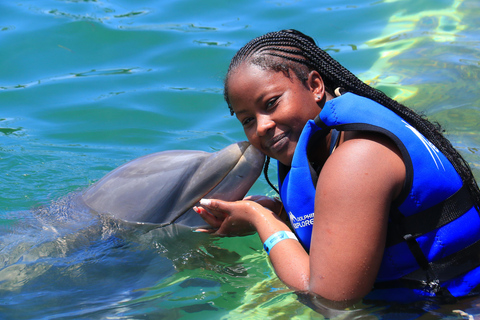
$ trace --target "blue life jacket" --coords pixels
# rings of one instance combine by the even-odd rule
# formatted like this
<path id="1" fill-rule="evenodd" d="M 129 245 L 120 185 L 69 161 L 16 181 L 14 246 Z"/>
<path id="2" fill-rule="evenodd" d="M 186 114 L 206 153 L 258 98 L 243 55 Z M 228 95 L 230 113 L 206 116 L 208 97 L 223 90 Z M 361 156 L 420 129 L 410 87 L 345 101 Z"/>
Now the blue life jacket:
<path id="1" fill-rule="evenodd" d="M 415 288 L 421 293 L 432 296 L 446 294 L 458 297 L 476 293 L 480 282 L 480 217 L 466 186 L 450 162 L 436 147 L 414 128 L 399 116 L 385 107 L 369 99 L 348 93 L 327 102 L 315 121 L 310 120 L 304 128 L 297 145 L 290 168 L 279 163 L 279 181 L 281 198 L 290 218 L 290 222 L 303 246 L 309 251 L 311 238 L 314 213 L 316 175 L 307 158 L 307 150 L 309 143 L 314 144 L 318 137 L 324 137 L 332 129 L 343 131 L 364 131 L 377 132 L 385 135 L 395 142 L 402 155 L 406 168 L 406 180 L 401 194 L 392 205 L 389 217 L 386 248 L 376 282 L 376 286 L 398 284 Z"/>

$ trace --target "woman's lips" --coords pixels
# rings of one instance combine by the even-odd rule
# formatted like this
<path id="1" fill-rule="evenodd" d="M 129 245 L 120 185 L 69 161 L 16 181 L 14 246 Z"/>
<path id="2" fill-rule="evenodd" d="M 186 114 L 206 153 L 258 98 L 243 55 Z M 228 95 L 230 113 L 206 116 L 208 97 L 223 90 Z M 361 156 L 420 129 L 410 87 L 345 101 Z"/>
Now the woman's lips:
<path id="1" fill-rule="evenodd" d="M 271 139 L 267 141 L 265 145 L 266 149 L 273 151 L 278 151 L 283 148 L 283 147 L 287 142 L 287 134 L 283 133 L 282 133 L 275 136 Z"/>

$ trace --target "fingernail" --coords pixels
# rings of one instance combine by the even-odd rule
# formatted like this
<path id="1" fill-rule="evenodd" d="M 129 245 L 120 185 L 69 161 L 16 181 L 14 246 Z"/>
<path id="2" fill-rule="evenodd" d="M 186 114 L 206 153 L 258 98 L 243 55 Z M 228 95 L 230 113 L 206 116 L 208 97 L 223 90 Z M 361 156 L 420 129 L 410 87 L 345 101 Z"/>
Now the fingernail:
<path id="1" fill-rule="evenodd" d="M 200 205 L 209 206 L 211 204 L 211 200 L 209 199 L 202 199 L 199 201 Z"/>

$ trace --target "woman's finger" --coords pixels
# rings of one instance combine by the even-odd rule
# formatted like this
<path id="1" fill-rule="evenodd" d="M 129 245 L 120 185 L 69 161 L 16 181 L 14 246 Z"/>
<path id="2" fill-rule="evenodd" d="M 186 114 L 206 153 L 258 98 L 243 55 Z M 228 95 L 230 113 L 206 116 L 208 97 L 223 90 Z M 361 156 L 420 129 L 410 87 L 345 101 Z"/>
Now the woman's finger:
<path id="1" fill-rule="evenodd" d="M 207 223 L 213 227 L 216 228 L 220 227 L 224 219 L 220 219 L 216 216 L 212 214 L 205 209 L 201 207 L 193 207 L 193 210 L 200 215 L 201 218 Z"/>
<path id="2" fill-rule="evenodd" d="M 223 220 L 228 214 L 230 210 L 229 207 L 229 202 L 221 201 L 223 200 L 211 199 L 201 199 L 199 202 L 202 207 L 206 208 L 209 213 L 215 216 L 219 219 Z"/>
<path id="3" fill-rule="evenodd" d="M 213 229 L 197 228 L 199 229 L 195 229 L 194 232 L 207 233 L 211 234 L 215 233 L 218 229 Z"/>
<path id="4" fill-rule="evenodd" d="M 220 211 L 224 212 L 228 212 L 230 208 L 230 202 L 228 202 L 216 199 L 201 199 L 199 202 L 201 206 L 205 207 L 212 210 Z"/>

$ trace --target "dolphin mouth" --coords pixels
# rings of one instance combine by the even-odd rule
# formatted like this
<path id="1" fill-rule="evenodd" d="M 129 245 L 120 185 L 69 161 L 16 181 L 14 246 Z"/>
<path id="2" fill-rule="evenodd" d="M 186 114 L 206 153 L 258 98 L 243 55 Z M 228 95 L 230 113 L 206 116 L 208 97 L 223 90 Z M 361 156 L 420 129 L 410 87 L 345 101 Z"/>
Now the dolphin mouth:
<path id="1" fill-rule="evenodd" d="M 247 141 L 243 141 L 231 145 L 214 153 L 188 150 L 174 150 L 155 153 L 135 159 L 113 170 L 78 196 L 82 203 L 97 213 L 110 215 L 114 218 L 130 222 L 161 227 L 174 223 L 190 227 L 205 226 L 205 222 L 192 208 L 201 198 L 208 197 L 230 201 L 243 199 L 261 173 L 265 159 L 264 155 Z"/>
<path id="2" fill-rule="evenodd" d="M 223 178 L 199 199 L 196 203 L 202 198 L 218 198 L 224 200 L 239 200 L 243 198 L 260 175 L 265 161 L 265 155 L 248 142 L 243 140 L 235 145 L 239 147 L 241 154 L 236 162 L 229 171 L 225 173 Z"/>
<path id="3" fill-rule="evenodd" d="M 230 152 L 236 156 L 237 160 L 233 162 L 230 170 L 225 171 L 222 178 L 208 190 L 205 191 L 186 205 L 188 208 L 186 213 L 180 214 L 172 223 L 184 224 L 192 215 L 192 211 L 194 217 L 200 217 L 191 208 L 198 203 L 201 198 L 206 198 L 219 199 L 227 201 L 234 201 L 243 199 L 252 186 L 261 174 L 265 160 L 265 155 L 247 141 L 243 141 L 231 145 L 226 148 L 219 151 L 220 153 Z M 196 227 L 209 227 L 203 220 L 198 220 L 199 223 L 202 223 Z M 212 165 L 206 160 L 205 165 L 207 166 Z M 212 157 L 218 156 L 215 153 Z"/>

